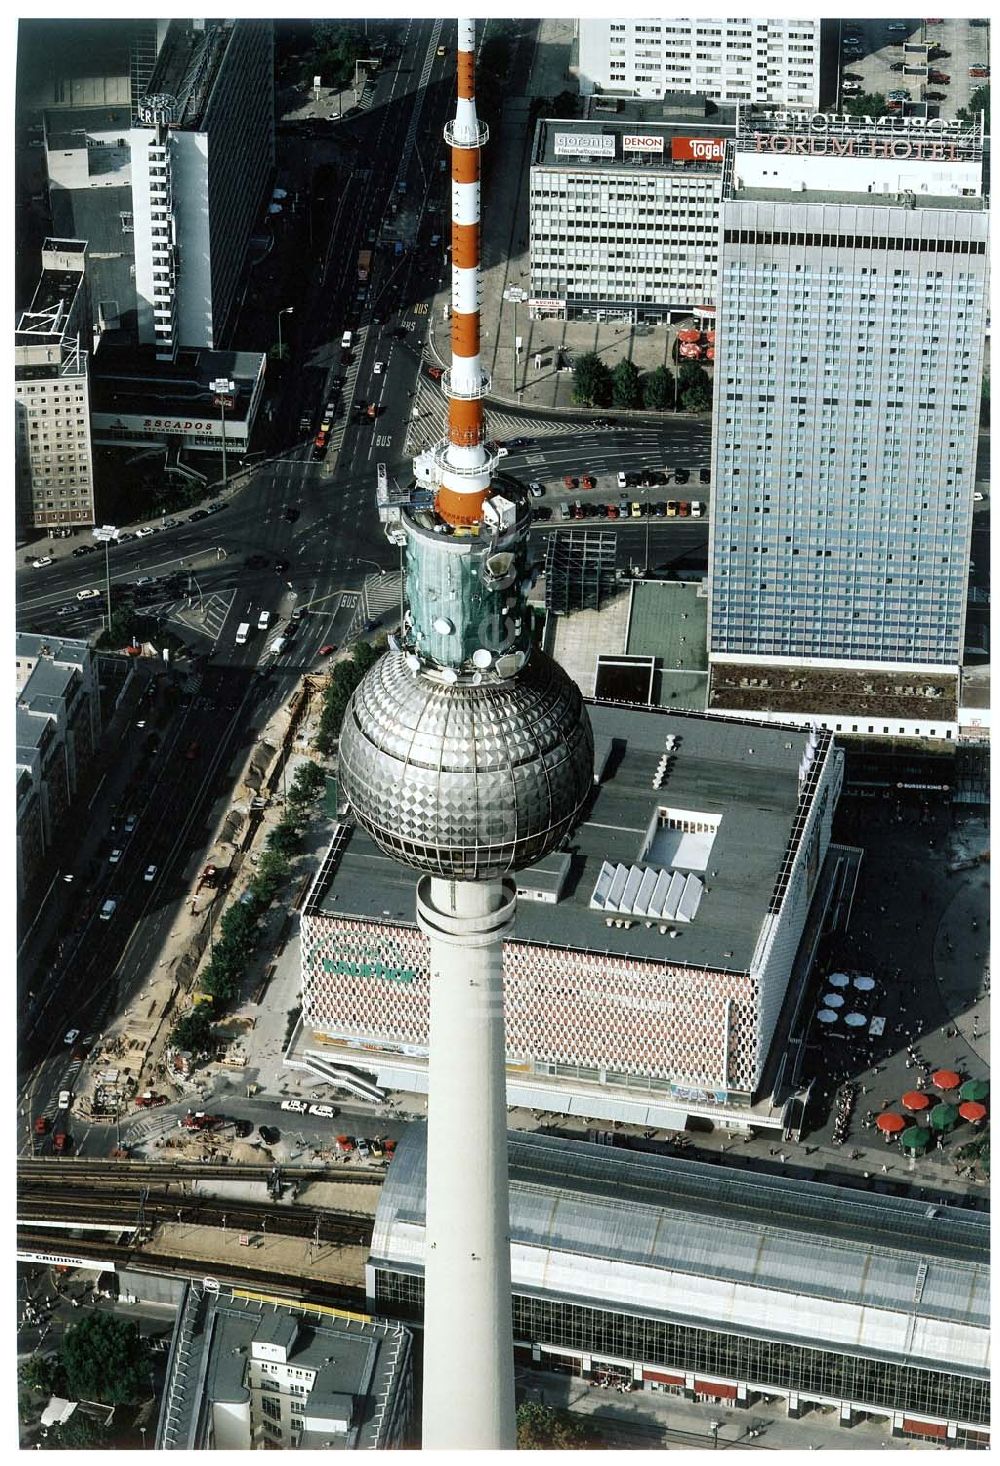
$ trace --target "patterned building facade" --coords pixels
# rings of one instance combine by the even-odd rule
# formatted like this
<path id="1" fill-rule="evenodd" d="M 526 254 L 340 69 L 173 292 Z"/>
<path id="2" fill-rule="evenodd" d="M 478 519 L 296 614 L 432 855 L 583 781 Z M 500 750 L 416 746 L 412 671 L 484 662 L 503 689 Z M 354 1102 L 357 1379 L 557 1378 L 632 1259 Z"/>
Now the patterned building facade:
<path id="1" fill-rule="evenodd" d="M 552 1106 L 570 1098 L 579 1113 L 608 1114 L 608 1100 L 738 1112 L 751 1104 L 760 1084 L 824 856 L 842 779 L 842 756 L 828 735 L 816 735 L 815 753 L 800 782 L 799 802 L 773 891 L 763 893 L 762 916 L 750 963 L 742 967 L 651 958 L 585 946 L 585 937 L 559 945 L 519 938 L 504 944 L 509 1104 L 530 1103 L 542 1085 L 551 1090 Z M 353 836 L 341 826 L 305 905 L 301 925 L 303 1025 L 327 1054 L 375 1074 L 379 1083 L 417 1092 L 425 1090 L 429 1008 L 428 943 L 416 927 L 397 919 L 375 920 L 350 913 L 348 896 L 325 897 L 337 888 L 337 866 Z"/>

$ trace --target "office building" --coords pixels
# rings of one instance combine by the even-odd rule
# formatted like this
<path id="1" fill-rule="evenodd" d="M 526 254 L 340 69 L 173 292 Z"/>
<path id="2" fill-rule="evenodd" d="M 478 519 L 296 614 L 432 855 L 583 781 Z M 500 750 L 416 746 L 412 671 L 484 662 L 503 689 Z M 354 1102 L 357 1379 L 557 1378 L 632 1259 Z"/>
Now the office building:
<path id="1" fill-rule="evenodd" d="M 16 868 L 18 901 L 30 891 L 44 865 L 47 854 L 66 834 L 68 814 L 93 758 L 101 728 L 98 677 L 94 656 L 87 642 L 21 632 L 16 639 L 15 685 L 17 698 L 15 730 L 16 772 Z"/>
<path id="2" fill-rule="evenodd" d="M 613 112 L 591 106 L 591 117 L 581 120 L 540 119 L 536 126 L 530 173 L 530 312 L 532 317 L 659 322 L 687 315 L 703 306 L 714 306 L 717 286 L 719 213 L 721 205 L 724 138 L 733 134 L 734 114 L 728 111 L 707 122 L 703 99 L 678 97 L 670 122 L 663 121 L 664 108 L 634 103 L 615 104 Z"/>
<path id="3" fill-rule="evenodd" d="M 792 1419 L 816 1411 L 831 1414 L 845 1429 L 864 1421 L 879 1423 L 882 1437 L 983 1449 L 990 1445 L 990 1228 L 988 1215 L 912 1199 L 516 1131 L 509 1135 L 510 1221 L 515 1356 L 519 1366 L 567 1373 L 586 1382 L 706 1401 L 728 1444 L 747 1428 L 724 1412 L 782 1403 Z M 425 1127 L 413 1125 L 401 1141 L 380 1195 L 366 1277 L 369 1306 L 383 1315 L 419 1321 L 423 1305 Z"/>
<path id="4" fill-rule="evenodd" d="M 782 1125 L 763 1078 L 798 945 L 823 866 L 842 777 L 842 758 L 829 736 L 739 720 L 588 703 L 595 744 L 593 802 L 569 845 L 517 874 L 517 932 L 504 943 L 508 1104 L 681 1129 L 693 1113 L 733 1126 Z M 360 829 L 341 826 L 305 902 L 301 926 L 304 1047 L 342 1069 L 369 1074 L 383 1087 L 426 1091 L 430 983 L 427 939 L 414 923 L 409 879 Z"/>
<path id="5" fill-rule="evenodd" d="M 95 336 L 116 330 L 140 344 L 155 344 L 158 359 L 170 361 L 179 347 L 216 348 L 228 344 L 252 231 L 267 201 L 274 170 L 274 82 L 272 25 L 262 20 L 175 20 L 125 25 L 116 37 L 88 22 L 25 22 L 22 111 L 31 126 L 41 125 L 53 220 L 60 231 L 88 241 L 95 268 L 91 298 Z M 58 58 L 85 49 L 94 40 L 90 64 L 71 66 Z M 45 42 L 56 52 L 46 57 Z"/>
<path id="6" fill-rule="evenodd" d="M 739 137 L 729 144 L 724 173 L 710 527 L 710 708 L 816 715 L 838 731 L 856 731 L 872 713 L 890 728 L 954 736 L 962 654 L 988 292 L 989 213 L 983 189 L 980 124 L 741 112 Z"/>
<path id="7" fill-rule="evenodd" d="M 272 23 L 248 20 L 174 20 L 170 23 L 130 133 L 132 210 L 138 338 L 141 344 L 155 343 L 158 358 L 170 360 L 179 346 L 215 348 L 224 344 L 238 303 L 239 286 L 252 229 L 268 196 L 274 165 L 274 80 Z"/>
<path id="8" fill-rule="evenodd" d="M 160 1450 L 336 1449 L 341 1450 L 401 1449 L 410 1444 L 413 1398 L 411 1333 L 405 1327 L 330 1308 L 249 1293 L 224 1293 L 192 1284 L 184 1284 L 169 1355 L 155 1445 Z"/>
<path id="9" fill-rule="evenodd" d="M 672 92 L 695 92 L 719 102 L 768 102 L 816 109 L 820 101 L 820 21 L 816 19 L 665 19 L 645 17 L 639 20 L 580 18 L 578 72 L 580 93 L 620 93 L 654 99 Z"/>
<path id="10" fill-rule="evenodd" d="M 42 271 L 30 307 L 19 316 L 14 343 L 16 506 L 19 528 L 84 525 L 95 523 L 89 404 L 90 361 L 86 269 L 86 242 L 69 239 L 47 239 L 42 247 Z"/>

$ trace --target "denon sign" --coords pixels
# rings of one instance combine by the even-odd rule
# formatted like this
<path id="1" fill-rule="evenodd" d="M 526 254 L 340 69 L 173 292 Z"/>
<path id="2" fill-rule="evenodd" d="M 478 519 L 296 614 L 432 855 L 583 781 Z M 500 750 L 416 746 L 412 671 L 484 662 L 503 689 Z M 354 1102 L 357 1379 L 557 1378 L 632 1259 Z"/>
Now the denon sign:
<path id="1" fill-rule="evenodd" d="M 673 161 L 694 161 L 722 163 L 724 154 L 724 140 L 720 138 L 683 136 L 671 138 L 671 154 Z"/>

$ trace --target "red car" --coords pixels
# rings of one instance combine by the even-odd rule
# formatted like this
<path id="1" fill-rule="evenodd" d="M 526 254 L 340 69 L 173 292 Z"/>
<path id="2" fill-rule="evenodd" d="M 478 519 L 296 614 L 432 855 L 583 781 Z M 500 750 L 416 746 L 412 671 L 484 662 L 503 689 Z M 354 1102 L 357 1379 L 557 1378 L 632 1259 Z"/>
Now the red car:
<path id="1" fill-rule="evenodd" d="M 64 1153 L 68 1148 L 70 1144 L 70 1137 L 65 1131 L 57 1131 L 53 1136 L 53 1151 L 57 1153 Z"/>
<path id="2" fill-rule="evenodd" d="M 691 511 L 690 501 L 679 501 L 678 506 L 678 514 L 680 517 L 689 516 Z"/>
<path id="3" fill-rule="evenodd" d="M 946 85 L 950 83 L 950 75 L 944 73 L 937 70 L 931 69 L 928 73 L 928 80 L 935 85 Z"/>
<path id="4" fill-rule="evenodd" d="M 593 476 L 585 475 L 582 479 L 582 487 L 585 489 L 593 489 L 596 485 L 596 480 Z"/>
<path id="5" fill-rule="evenodd" d="M 431 365 L 426 368 L 427 376 L 434 380 L 440 380 L 443 374 L 443 369 L 440 367 Z"/>
<path id="6" fill-rule="evenodd" d="M 328 643 L 319 648 L 319 655 L 324 656 L 330 655 L 337 650 L 337 644 Z"/>
<path id="7" fill-rule="evenodd" d="M 39 1136 L 43 1136 L 48 1133 L 49 1121 L 43 1114 L 37 1117 L 34 1126 L 34 1133 Z"/>
<path id="8" fill-rule="evenodd" d="M 570 475 L 566 475 L 564 478 L 564 486 L 568 488 L 578 488 L 578 479 Z"/>
<path id="9" fill-rule="evenodd" d="M 167 1103 L 167 1096 L 150 1092 L 146 1092 L 136 1098 L 136 1104 L 138 1108 L 153 1108 Z"/>
<path id="10" fill-rule="evenodd" d="M 346 1135 L 338 1135 L 336 1138 L 336 1145 L 341 1152 L 348 1154 L 354 1150 L 354 1143 L 352 1139 Z"/>

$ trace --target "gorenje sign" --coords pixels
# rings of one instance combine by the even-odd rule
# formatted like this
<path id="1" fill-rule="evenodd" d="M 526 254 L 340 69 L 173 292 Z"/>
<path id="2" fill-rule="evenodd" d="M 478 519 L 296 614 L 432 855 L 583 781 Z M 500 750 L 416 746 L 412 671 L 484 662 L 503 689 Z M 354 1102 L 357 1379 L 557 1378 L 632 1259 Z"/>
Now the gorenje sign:
<path id="1" fill-rule="evenodd" d="M 613 135 L 591 134 L 556 133 L 554 140 L 554 151 L 557 156 L 572 155 L 590 155 L 613 158 L 615 154 L 615 140 Z"/>
<path id="2" fill-rule="evenodd" d="M 693 161 L 722 163 L 724 155 L 724 139 L 718 138 L 683 136 L 674 136 L 671 141 L 671 155 L 673 161 Z"/>
<path id="3" fill-rule="evenodd" d="M 643 134 L 624 134 L 622 138 L 623 151 L 654 153 L 662 154 L 664 150 L 664 140 L 662 136 Z"/>

